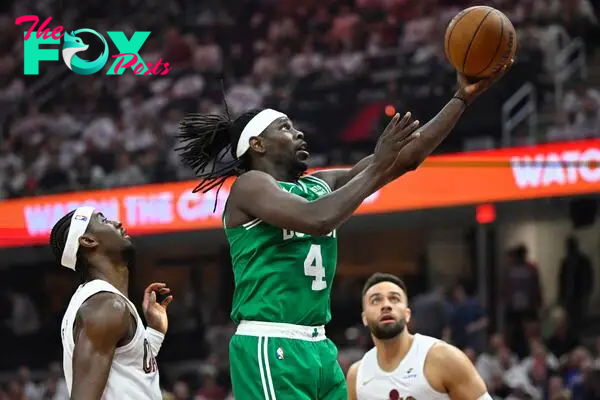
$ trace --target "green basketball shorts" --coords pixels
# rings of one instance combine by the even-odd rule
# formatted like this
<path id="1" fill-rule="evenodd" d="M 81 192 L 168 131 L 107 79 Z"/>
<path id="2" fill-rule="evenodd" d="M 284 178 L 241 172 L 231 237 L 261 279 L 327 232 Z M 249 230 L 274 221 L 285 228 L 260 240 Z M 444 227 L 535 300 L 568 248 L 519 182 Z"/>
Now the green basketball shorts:
<path id="1" fill-rule="evenodd" d="M 347 400 L 345 377 L 337 361 L 337 348 L 325 335 L 324 327 L 310 327 L 287 324 L 260 322 L 242 321 L 230 342 L 230 371 L 234 397 L 239 400 Z"/>

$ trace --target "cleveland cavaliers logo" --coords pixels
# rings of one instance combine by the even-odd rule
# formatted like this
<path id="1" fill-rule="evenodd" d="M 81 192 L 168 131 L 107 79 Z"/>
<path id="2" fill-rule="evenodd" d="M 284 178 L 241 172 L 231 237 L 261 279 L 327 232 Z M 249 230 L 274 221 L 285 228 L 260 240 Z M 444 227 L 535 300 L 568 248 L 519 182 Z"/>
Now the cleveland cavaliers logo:
<path id="1" fill-rule="evenodd" d="M 411 396 L 405 397 L 407 398 L 400 397 L 398 390 L 394 389 L 390 391 L 389 396 L 389 400 L 417 400 Z"/>
<path id="2" fill-rule="evenodd" d="M 147 339 L 144 339 L 144 344 L 143 365 L 143 369 L 146 374 L 152 373 L 157 371 L 157 365 L 154 357 L 151 350 L 149 343 Z"/>

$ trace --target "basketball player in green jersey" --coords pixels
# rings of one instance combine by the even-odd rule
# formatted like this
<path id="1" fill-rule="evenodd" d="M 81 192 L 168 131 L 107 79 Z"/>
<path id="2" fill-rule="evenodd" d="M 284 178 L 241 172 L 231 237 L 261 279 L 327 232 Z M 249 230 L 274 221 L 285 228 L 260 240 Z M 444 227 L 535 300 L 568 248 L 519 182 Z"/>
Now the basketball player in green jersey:
<path id="1" fill-rule="evenodd" d="M 418 166 L 443 141 L 471 101 L 505 72 L 503 68 L 492 78 L 471 85 L 459 75 L 459 90 L 438 115 L 420 129 L 417 121 L 413 122 L 409 113 L 402 119 L 396 114 L 380 138 L 373 155 L 363 160 L 351 169 L 322 171 L 306 176 L 307 143 L 286 115 L 271 109 L 246 112 L 232 122 L 227 116 L 188 114 L 180 124 L 180 156 L 203 180 L 194 191 L 205 191 L 221 186 L 228 177 L 236 177 L 224 209 L 223 222 L 233 262 L 235 287 L 231 317 L 239 326 L 230 343 L 230 371 L 235 400 L 343 400 L 347 396 L 344 376 L 338 364 L 336 346 L 326 338 L 324 326 L 330 319 L 330 293 L 337 260 L 336 229 L 351 216 L 364 199 L 386 184 Z"/>

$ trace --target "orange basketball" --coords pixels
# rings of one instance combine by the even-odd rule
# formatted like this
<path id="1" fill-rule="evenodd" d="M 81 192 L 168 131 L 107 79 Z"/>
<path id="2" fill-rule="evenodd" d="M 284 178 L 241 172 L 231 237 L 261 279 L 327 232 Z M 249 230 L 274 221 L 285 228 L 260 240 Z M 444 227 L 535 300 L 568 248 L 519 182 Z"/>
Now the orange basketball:
<path id="1" fill-rule="evenodd" d="M 516 50 L 516 32 L 510 20 L 501 12 L 491 7 L 485 6 L 475 6 L 464 10 L 454 17 L 448 26 L 445 35 L 445 52 L 451 64 L 460 72 L 469 77 L 483 78 L 491 75 L 495 71 L 506 64 L 509 60 L 513 58 Z"/>

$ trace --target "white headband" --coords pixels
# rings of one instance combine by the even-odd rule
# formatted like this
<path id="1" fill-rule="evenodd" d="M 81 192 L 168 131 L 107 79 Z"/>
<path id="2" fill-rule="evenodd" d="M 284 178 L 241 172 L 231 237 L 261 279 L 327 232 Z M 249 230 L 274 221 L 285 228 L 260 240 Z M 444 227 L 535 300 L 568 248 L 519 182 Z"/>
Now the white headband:
<path id="1" fill-rule="evenodd" d="M 85 233 L 95 209 L 89 206 L 78 207 L 72 216 L 67 239 L 60 263 L 65 267 L 75 270 L 75 266 L 77 261 L 77 254 L 79 247 L 79 238 Z"/>
<path id="2" fill-rule="evenodd" d="M 239 158 L 245 154 L 250 147 L 250 143 L 249 141 L 251 137 L 259 136 L 273 121 L 283 117 L 287 117 L 287 115 L 272 109 L 264 109 L 251 119 L 244 128 L 240 136 L 237 146 L 236 157 Z"/>

